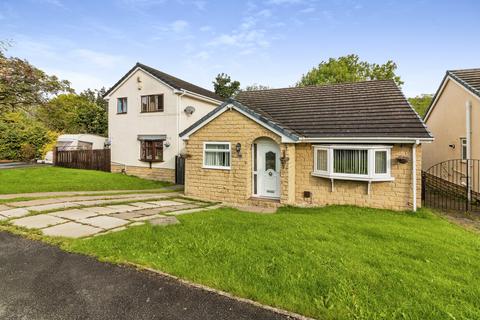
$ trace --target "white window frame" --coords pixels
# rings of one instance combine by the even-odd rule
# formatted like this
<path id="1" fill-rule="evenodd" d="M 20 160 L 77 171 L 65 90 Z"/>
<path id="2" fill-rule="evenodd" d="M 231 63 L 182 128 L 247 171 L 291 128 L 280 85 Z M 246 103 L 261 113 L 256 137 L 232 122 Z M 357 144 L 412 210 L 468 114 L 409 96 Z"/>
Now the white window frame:
<path id="1" fill-rule="evenodd" d="M 468 153 L 467 138 L 460 138 L 460 157 L 463 162 L 466 162 Z M 465 158 L 464 155 L 464 147 L 465 149 Z"/>
<path id="2" fill-rule="evenodd" d="M 232 143 L 228 142 L 208 141 L 207 142 L 203 142 L 203 168 L 207 169 L 226 170 L 230 170 L 231 168 L 232 155 L 231 148 L 231 144 Z M 228 152 L 229 156 L 229 166 L 215 166 L 207 165 L 206 162 L 206 154 L 207 150 L 206 146 L 209 144 L 228 145 L 228 149 L 210 149 L 207 151 L 212 152 Z"/>
<path id="3" fill-rule="evenodd" d="M 392 146 L 378 145 L 313 145 L 313 151 L 314 155 L 313 160 L 313 167 L 312 176 L 327 178 L 332 179 L 347 180 L 370 181 L 393 181 L 394 179 L 391 175 L 391 150 Z M 336 173 L 334 171 L 334 150 L 368 150 L 367 159 L 368 159 L 367 174 L 358 174 Z M 379 151 L 386 151 L 387 159 L 387 169 L 385 174 L 379 174 L 375 173 L 375 152 Z M 317 170 L 317 150 L 327 150 L 327 171 Z"/>

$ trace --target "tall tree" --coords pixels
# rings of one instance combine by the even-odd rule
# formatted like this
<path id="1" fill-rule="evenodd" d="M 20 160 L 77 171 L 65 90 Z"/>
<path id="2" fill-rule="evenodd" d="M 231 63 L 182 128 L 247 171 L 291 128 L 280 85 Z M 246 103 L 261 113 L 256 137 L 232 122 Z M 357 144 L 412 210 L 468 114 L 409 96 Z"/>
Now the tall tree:
<path id="1" fill-rule="evenodd" d="M 253 91 L 264 90 L 271 89 L 270 87 L 265 85 L 254 83 L 251 85 L 246 86 L 244 90 L 247 91 Z"/>
<path id="2" fill-rule="evenodd" d="M 355 82 L 369 80 L 383 80 L 390 79 L 394 80 L 397 85 L 402 85 L 403 83 L 400 78 L 395 73 L 397 66 L 394 62 L 390 60 L 381 65 L 360 60 L 359 56 L 355 54 L 351 54 L 346 56 L 342 56 L 338 58 L 331 58 L 327 61 L 322 61 L 318 66 L 311 69 L 308 73 L 303 75 L 299 82 L 297 82 L 296 86 L 304 86 L 324 84 L 330 84 L 350 82 Z"/>
<path id="3" fill-rule="evenodd" d="M 90 101 L 91 102 L 96 104 L 106 110 L 108 109 L 108 102 L 104 97 L 104 96 L 106 92 L 107 91 L 105 87 L 100 88 L 102 89 L 87 89 L 80 93 L 80 96 L 84 97 Z"/>
<path id="4" fill-rule="evenodd" d="M 105 106 L 101 106 L 94 102 L 88 94 L 96 91 L 91 90 L 82 95 L 70 94 L 62 94 L 53 98 L 46 104 L 39 107 L 36 115 L 49 129 L 60 132 L 69 133 L 87 133 L 103 135 L 107 134 L 107 112 Z"/>
<path id="5" fill-rule="evenodd" d="M 27 61 L 19 58 L 6 56 L 6 46 L 4 41 L 0 45 L 0 112 L 26 111 L 31 113 L 33 109 L 39 105 L 45 104 L 51 96 L 63 92 L 72 92 L 69 81 L 64 80 L 59 80 L 55 75 L 51 76 L 32 65 Z"/>
<path id="6" fill-rule="evenodd" d="M 228 98 L 233 97 L 240 91 L 240 82 L 238 81 L 232 81 L 230 76 L 224 73 L 220 73 L 222 74 L 218 74 L 214 81 L 213 81 L 215 93 L 224 98 Z"/>
<path id="7" fill-rule="evenodd" d="M 433 98 L 433 94 L 422 94 L 412 98 L 408 98 L 409 102 L 419 115 L 423 117 L 425 115 L 426 111 L 430 105 Z"/>

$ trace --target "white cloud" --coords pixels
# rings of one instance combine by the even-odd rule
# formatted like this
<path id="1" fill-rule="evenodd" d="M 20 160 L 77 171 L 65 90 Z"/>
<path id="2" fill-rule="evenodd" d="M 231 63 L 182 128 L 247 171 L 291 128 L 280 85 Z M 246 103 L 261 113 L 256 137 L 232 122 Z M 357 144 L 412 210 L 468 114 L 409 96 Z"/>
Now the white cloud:
<path id="1" fill-rule="evenodd" d="M 210 54 L 206 51 L 202 51 L 198 53 L 195 55 L 195 59 L 196 58 L 203 60 L 208 60 L 210 58 Z"/>
<path id="2" fill-rule="evenodd" d="M 304 1 L 302 0 L 268 0 L 267 3 L 267 4 L 276 5 L 289 5 L 301 3 Z"/>
<path id="3" fill-rule="evenodd" d="M 65 79 L 70 81 L 74 89 L 78 92 L 82 91 L 88 88 L 92 88 L 99 89 L 104 86 L 107 87 L 114 83 L 115 79 L 102 79 L 96 72 L 95 75 L 86 73 L 67 70 L 57 69 L 52 69 L 46 68 L 45 70 L 48 74 L 57 76 L 61 79 Z"/>
<path id="4" fill-rule="evenodd" d="M 51 5 L 63 8 L 64 6 L 63 2 L 60 0 L 34 0 L 34 2 L 38 3 Z"/>
<path id="5" fill-rule="evenodd" d="M 312 13 L 316 11 L 315 7 L 308 7 L 306 8 L 305 8 L 299 11 L 301 13 Z"/>
<path id="6" fill-rule="evenodd" d="M 91 63 L 104 68 L 111 68 L 117 66 L 125 61 L 125 58 L 121 56 L 103 53 L 87 49 L 75 49 L 70 53 L 74 56 L 82 59 L 89 63 Z"/>
<path id="7" fill-rule="evenodd" d="M 177 20 L 173 22 L 169 25 L 171 31 L 178 33 L 185 31 L 188 28 L 189 24 L 187 21 L 183 20 Z"/>
<path id="8" fill-rule="evenodd" d="M 122 0 L 122 3 L 129 6 L 134 7 L 147 7 L 155 5 L 163 4 L 167 1 L 165 0 Z"/>
<path id="9" fill-rule="evenodd" d="M 207 25 L 205 26 L 203 26 L 198 29 L 203 32 L 207 32 L 212 30 L 212 27 Z"/>
<path id="10" fill-rule="evenodd" d="M 203 11 L 204 9 L 205 11 L 206 5 L 206 1 L 202 1 L 198 0 L 197 1 L 193 1 L 192 4 L 198 9 Z"/>

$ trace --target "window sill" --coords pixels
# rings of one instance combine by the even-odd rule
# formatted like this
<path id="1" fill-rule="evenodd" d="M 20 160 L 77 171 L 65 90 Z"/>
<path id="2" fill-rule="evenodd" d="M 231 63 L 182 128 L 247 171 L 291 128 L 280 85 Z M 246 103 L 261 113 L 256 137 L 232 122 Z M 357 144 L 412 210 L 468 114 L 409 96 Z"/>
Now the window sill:
<path id="1" fill-rule="evenodd" d="M 225 167 L 209 166 L 205 166 L 205 165 L 201 167 L 204 169 L 220 170 L 224 170 L 229 171 L 231 170 L 231 167 Z"/>
<path id="2" fill-rule="evenodd" d="M 378 182 L 386 182 L 393 181 L 396 179 L 393 177 L 370 177 L 366 176 L 344 175 L 332 175 L 325 173 L 320 173 L 312 172 L 311 175 L 317 177 L 330 179 L 337 180 L 344 180 L 357 181 Z"/>
<path id="3" fill-rule="evenodd" d="M 147 162 L 156 163 L 165 162 L 162 160 L 155 160 L 143 159 L 139 159 L 139 161 L 143 162 Z"/>
<path id="4" fill-rule="evenodd" d="M 116 114 L 118 115 L 127 114 L 127 112 L 117 112 Z"/>
<path id="5" fill-rule="evenodd" d="M 139 113 L 143 114 L 156 113 L 162 113 L 165 111 L 161 110 L 157 110 L 159 111 L 142 111 Z"/>

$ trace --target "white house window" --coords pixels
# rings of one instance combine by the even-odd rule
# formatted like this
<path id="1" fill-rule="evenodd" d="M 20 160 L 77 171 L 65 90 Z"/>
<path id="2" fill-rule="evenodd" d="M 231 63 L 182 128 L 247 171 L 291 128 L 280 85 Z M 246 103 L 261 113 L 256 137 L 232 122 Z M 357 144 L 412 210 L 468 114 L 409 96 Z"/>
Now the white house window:
<path id="1" fill-rule="evenodd" d="M 461 159 L 463 160 L 467 160 L 467 140 L 466 138 L 462 138 L 460 139 L 461 145 Z"/>
<path id="2" fill-rule="evenodd" d="M 387 174 L 387 151 L 385 150 L 381 150 L 377 151 L 376 149 L 375 154 L 375 174 Z"/>
<path id="3" fill-rule="evenodd" d="M 368 150 L 333 149 L 333 153 L 334 157 L 333 165 L 334 169 L 334 173 L 347 174 L 362 175 L 366 175 L 368 172 Z"/>
<path id="4" fill-rule="evenodd" d="M 388 181 L 393 180 L 390 173 L 390 156 L 391 146 L 363 145 L 355 145 L 351 146 L 341 145 L 324 145 L 320 146 L 314 146 L 314 169 L 311 175 L 322 177 L 336 179 L 370 181 Z"/>
<path id="5" fill-rule="evenodd" d="M 226 142 L 204 142 L 204 168 L 219 169 L 230 169 L 231 155 L 231 147 L 230 143 Z"/>
<path id="6" fill-rule="evenodd" d="M 317 148 L 315 152 L 316 159 L 315 160 L 316 166 L 316 170 L 320 172 L 327 172 L 328 170 L 328 151 L 327 149 Z"/>

